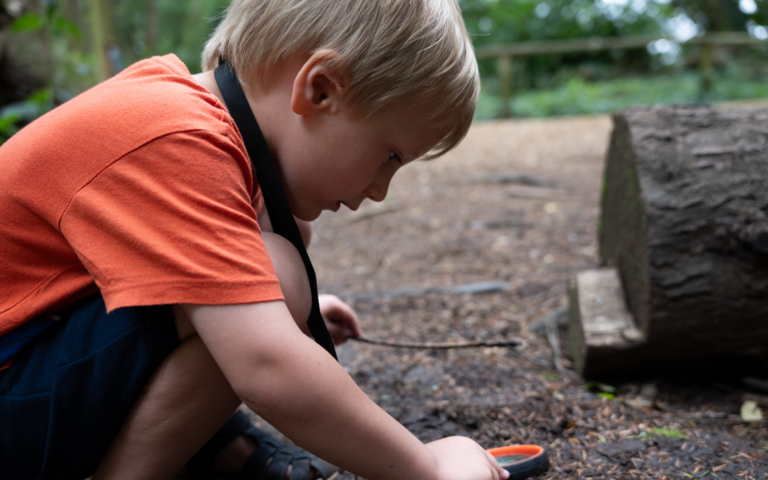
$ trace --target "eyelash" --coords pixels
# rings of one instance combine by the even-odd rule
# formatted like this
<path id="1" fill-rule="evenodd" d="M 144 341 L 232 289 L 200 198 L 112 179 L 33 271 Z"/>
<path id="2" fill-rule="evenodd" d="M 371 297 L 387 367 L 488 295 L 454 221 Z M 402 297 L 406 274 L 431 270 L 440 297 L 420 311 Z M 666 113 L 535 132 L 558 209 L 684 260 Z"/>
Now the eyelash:
<path id="1" fill-rule="evenodd" d="M 388 160 L 389 161 L 395 160 L 396 161 L 402 165 L 402 159 L 396 152 L 392 151 L 390 152 L 390 156 Z"/>

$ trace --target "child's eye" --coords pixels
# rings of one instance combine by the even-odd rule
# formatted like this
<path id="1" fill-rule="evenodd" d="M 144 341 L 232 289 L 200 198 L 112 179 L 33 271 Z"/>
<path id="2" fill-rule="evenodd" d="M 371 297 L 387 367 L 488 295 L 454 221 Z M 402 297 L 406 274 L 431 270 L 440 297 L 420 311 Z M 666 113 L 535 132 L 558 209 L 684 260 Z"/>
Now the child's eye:
<path id="1" fill-rule="evenodd" d="M 400 156 L 395 152 L 394 151 L 390 151 L 390 155 L 388 159 L 388 162 L 393 160 L 396 161 L 402 165 L 402 160 Z"/>

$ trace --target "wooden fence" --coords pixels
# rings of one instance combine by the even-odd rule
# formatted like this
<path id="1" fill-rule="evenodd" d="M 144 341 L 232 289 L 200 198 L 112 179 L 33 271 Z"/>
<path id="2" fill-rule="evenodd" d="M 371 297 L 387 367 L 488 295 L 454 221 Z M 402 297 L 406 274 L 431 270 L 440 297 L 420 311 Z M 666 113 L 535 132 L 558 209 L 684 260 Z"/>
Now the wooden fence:
<path id="1" fill-rule="evenodd" d="M 513 57 L 537 55 L 575 53 L 610 50 L 614 48 L 632 49 L 637 48 L 646 48 L 649 43 L 663 39 L 674 40 L 670 38 L 653 35 L 640 35 L 638 36 L 612 37 L 596 37 L 580 39 L 522 42 L 481 47 L 476 50 L 476 58 L 481 59 L 496 58 L 502 106 L 502 116 L 510 116 L 509 105 L 512 93 Z M 713 66 L 713 47 L 719 46 L 755 45 L 767 43 L 767 41 L 754 38 L 743 32 L 717 32 L 701 35 L 680 43 L 684 45 L 700 45 L 701 51 L 699 66 L 701 73 L 703 91 L 708 91 L 711 86 L 711 74 Z"/>

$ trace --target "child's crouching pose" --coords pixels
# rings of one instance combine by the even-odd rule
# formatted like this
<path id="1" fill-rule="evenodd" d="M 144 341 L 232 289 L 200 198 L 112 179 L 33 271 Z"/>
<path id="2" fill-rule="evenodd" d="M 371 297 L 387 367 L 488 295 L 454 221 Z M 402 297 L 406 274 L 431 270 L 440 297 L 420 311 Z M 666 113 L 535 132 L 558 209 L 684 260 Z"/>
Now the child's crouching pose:
<path id="1" fill-rule="evenodd" d="M 397 169 L 418 158 L 438 156 L 455 146 L 468 131 L 479 89 L 476 61 L 455 0 L 236 0 L 204 50 L 202 74 L 191 76 L 174 55 L 142 61 L 34 122 L 0 148 L 0 285 L 0 355 L 7 344 L 24 345 L 0 370 L 0 478 L 170 479 L 184 468 L 195 478 L 237 477 L 272 479 L 330 478 L 334 470 L 299 449 L 283 447 L 232 415 L 242 401 L 306 450 L 335 465 L 369 479 L 500 479 L 508 476 L 478 444 L 458 436 L 424 445 L 362 393 L 337 362 L 306 334 L 310 290 L 300 255 L 290 243 L 272 233 L 240 133 L 224 105 L 213 71 L 224 58 L 233 66 L 276 164 L 293 214 L 303 222 L 313 221 L 323 210 L 356 209 L 366 199 L 382 201 Z M 335 341 L 360 332 L 353 311 L 334 297 L 326 297 L 320 307 Z"/>

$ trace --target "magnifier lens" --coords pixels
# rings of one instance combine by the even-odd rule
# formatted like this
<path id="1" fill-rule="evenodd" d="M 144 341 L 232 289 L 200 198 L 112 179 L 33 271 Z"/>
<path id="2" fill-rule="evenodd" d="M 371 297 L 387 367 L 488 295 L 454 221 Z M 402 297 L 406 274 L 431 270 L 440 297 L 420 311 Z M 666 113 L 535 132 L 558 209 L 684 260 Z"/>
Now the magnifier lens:
<path id="1" fill-rule="evenodd" d="M 525 460 L 534 455 L 511 454 L 513 455 L 506 455 L 495 457 L 498 463 L 502 466 L 510 465 L 511 464 Z"/>

